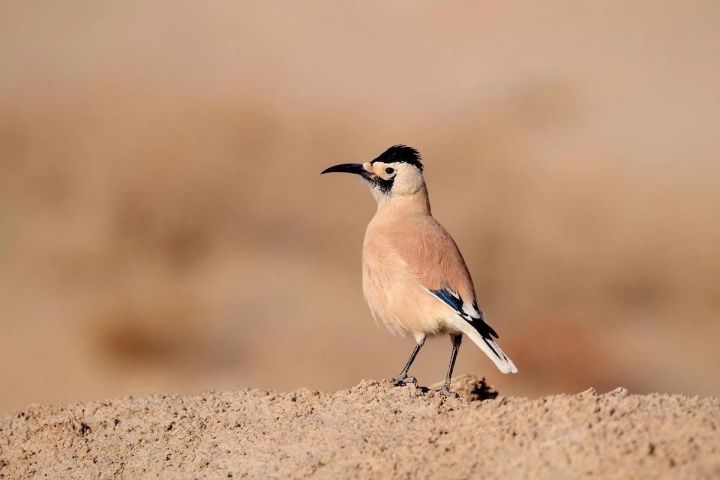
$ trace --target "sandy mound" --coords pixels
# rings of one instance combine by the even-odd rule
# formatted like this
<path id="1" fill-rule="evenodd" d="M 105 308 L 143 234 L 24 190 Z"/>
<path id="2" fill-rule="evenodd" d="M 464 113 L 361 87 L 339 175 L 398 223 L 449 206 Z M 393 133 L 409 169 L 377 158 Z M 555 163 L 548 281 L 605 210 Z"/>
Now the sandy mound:
<path id="1" fill-rule="evenodd" d="M 590 392 L 533 399 L 498 396 L 471 376 L 459 379 L 464 399 L 445 399 L 433 392 L 412 387 L 394 388 L 386 382 L 366 381 L 349 390 L 329 394 L 302 390 L 291 393 L 250 390 L 187 396 L 152 396 L 52 407 L 36 405 L 0 420 L 0 478 L 219 478 L 314 477 L 323 478 L 572 478 L 595 475 L 604 478 L 697 478 L 720 477 L 720 399 L 673 395 L 630 395 L 621 389 L 605 394 Z"/>

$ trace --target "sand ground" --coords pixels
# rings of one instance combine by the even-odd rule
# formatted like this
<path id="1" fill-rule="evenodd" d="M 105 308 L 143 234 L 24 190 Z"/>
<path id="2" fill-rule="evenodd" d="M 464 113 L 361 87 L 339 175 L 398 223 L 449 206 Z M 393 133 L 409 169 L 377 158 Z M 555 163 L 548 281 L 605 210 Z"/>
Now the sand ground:
<path id="1" fill-rule="evenodd" d="M 253 389 L 188 396 L 161 395 L 58 406 L 32 406 L 0 419 L 0 478 L 328 478 L 720 478 L 720 399 L 713 397 L 693 397 L 663 394 L 633 395 L 621 388 L 601 395 L 592 390 L 573 395 L 559 395 L 533 399 L 504 397 L 469 375 L 455 383 L 463 397 L 453 400 L 414 386 L 393 387 L 386 381 L 365 381 L 348 390 L 331 393 L 302 390 L 284 393 Z"/>

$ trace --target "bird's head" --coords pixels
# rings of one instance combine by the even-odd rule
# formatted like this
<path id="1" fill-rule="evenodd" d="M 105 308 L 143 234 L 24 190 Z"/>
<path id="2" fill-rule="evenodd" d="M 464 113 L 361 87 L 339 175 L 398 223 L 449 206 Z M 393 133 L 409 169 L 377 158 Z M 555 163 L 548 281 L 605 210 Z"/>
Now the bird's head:
<path id="1" fill-rule="evenodd" d="M 372 193 L 378 200 L 382 198 L 413 195 L 424 189 L 425 184 L 422 172 L 423 168 L 419 152 L 411 147 L 403 145 L 396 145 L 389 148 L 372 161 L 362 164 L 340 164 L 325 169 L 321 174 L 337 172 L 357 174 L 361 176 L 370 186 Z"/>

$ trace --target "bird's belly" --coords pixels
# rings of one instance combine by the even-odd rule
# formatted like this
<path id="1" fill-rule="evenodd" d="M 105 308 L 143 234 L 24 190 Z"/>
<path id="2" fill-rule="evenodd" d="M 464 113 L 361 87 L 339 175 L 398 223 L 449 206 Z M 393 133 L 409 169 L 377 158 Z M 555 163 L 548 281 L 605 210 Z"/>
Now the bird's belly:
<path id="1" fill-rule="evenodd" d="M 409 333 L 417 337 L 437 333 L 444 329 L 444 318 L 447 314 L 441 303 L 434 298 L 427 290 L 422 287 L 407 269 L 397 265 L 393 269 L 385 262 L 364 261 L 363 270 L 363 291 L 366 301 L 375 320 L 383 323 L 391 332 L 403 335 Z"/>

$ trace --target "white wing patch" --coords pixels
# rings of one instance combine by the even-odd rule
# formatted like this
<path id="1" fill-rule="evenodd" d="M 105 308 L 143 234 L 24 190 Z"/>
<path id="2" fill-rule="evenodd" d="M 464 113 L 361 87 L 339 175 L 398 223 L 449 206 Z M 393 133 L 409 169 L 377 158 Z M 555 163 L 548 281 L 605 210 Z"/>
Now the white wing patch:
<path id="1" fill-rule="evenodd" d="M 498 337 L 497 333 L 485 322 L 483 313 L 477 307 L 475 300 L 470 304 L 463 301 L 457 293 L 447 289 L 428 291 L 453 310 L 458 315 L 447 318 L 449 322 L 461 332 L 469 337 L 493 362 L 502 373 L 517 373 L 517 368 L 509 357 L 504 353 L 493 339 Z"/>
<path id="2" fill-rule="evenodd" d="M 489 338 L 498 338 L 497 334 L 485 321 L 484 316 L 482 311 L 478 309 L 475 300 L 471 303 L 464 302 L 458 294 L 449 289 L 441 289 L 439 290 L 429 290 L 433 295 L 448 306 L 463 319 L 471 325 L 481 336 Z"/>
<path id="3" fill-rule="evenodd" d="M 467 315 L 473 319 L 481 319 L 482 317 L 482 312 L 479 311 L 473 304 L 469 304 L 466 302 L 462 304 L 462 311 L 466 313 L 466 315 Z"/>

